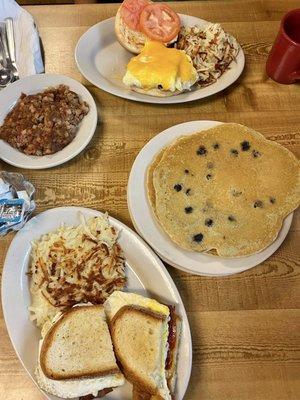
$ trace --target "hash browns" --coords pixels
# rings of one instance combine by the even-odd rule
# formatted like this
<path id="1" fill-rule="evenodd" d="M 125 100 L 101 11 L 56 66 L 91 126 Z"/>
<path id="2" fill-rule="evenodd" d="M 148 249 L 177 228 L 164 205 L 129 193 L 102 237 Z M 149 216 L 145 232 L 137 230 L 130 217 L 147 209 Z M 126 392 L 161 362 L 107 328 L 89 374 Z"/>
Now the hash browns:
<path id="1" fill-rule="evenodd" d="M 31 260 L 29 274 L 31 278 L 30 288 L 32 303 L 29 309 L 33 320 L 35 319 L 38 327 L 42 327 L 44 323 L 52 319 L 58 311 L 63 311 L 79 303 L 102 304 L 109 295 L 115 290 L 122 290 L 126 283 L 125 272 L 125 262 L 122 250 L 117 242 L 118 232 L 109 224 L 108 215 L 88 219 L 86 222 L 83 217 L 81 223 L 77 226 L 62 226 L 57 230 L 44 235 L 38 240 L 32 243 Z"/>

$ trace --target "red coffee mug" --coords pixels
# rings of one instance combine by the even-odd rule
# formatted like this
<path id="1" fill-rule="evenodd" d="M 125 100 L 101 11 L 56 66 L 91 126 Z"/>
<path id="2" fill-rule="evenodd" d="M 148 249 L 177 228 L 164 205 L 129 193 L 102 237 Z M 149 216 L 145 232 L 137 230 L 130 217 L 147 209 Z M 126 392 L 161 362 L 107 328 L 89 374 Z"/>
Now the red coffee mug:
<path id="1" fill-rule="evenodd" d="M 268 76 L 279 83 L 285 84 L 289 84 L 293 83 L 300 78 L 300 8 L 289 11 L 282 19 L 279 32 L 267 60 L 266 69 Z"/>

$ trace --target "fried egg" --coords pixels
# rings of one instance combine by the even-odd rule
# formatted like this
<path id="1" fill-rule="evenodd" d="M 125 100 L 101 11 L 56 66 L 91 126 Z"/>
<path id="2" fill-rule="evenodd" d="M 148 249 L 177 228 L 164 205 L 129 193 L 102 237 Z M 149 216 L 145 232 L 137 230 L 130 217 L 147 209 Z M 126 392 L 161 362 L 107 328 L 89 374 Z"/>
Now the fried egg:
<path id="1" fill-rule="evenodd" d="M 127 66 L 127 70 L 122 82 L 127 86 L 140 88 L 145 90 L 158 89 L 171 92 L 189 90 L 193 84 L 197 81 L 197 73 L 192 63 L 190 58 L 184 51 L 173 48 L 168 48 L 162 43 L 154 41 L 147 41 L 143 49 L 139 55 L 132 58 Z"/>
<path id="2" fill-rule="evenodd" d="M 164 315 L 169 318 L 169 308 L 166 306 L 153 299 L 147 298 L 143 296 L 133 293 L 131 293 L 115 290 L 109 297 L 104 304 L 105 311 L 110 321 L 114 316 L 123 306 L 130 305 L 135 305 L 147 308 L 153 311 Z"/>

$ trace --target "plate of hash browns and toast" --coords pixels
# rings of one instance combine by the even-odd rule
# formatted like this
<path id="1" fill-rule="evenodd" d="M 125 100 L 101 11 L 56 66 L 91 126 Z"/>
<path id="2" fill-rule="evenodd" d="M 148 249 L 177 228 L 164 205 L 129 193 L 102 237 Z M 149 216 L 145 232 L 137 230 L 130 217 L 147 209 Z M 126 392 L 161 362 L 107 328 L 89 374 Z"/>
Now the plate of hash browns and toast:
<path id="1" fill-rule="evenodd" d="M 2 282 L 2 306 L 9 335 L 18 357 L 31 377 L 49 399 L 77 399 L 84 400 L 104 397 L 110 400 L 149 399 L 182 400 L 191 374 L 192 354 L 190 330 L 185 310 L 178 291 L 162 263 L 147 245 L 130 229 L 115 219 L 94 210 L 78 207 L 63 207 L 46 211 L 31 219 L 12 241 L 6 257 Z"/>

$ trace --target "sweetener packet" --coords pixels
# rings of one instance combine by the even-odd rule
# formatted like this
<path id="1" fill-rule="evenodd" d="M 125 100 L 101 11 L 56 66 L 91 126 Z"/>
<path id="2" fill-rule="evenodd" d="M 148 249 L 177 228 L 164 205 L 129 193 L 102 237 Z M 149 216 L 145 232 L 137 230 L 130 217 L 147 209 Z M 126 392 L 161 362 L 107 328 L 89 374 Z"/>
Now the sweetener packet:
<path id="1" fill-rule="evenodd" d="M 35 204 L 34 199 L 35 189 L 33 185 L 25 179 L 23 175 L 16 173 L 12 173 L 4 171 L 0 171 L 0 235 L 5 235 L 11 230 L 17 231 L 22 228 L 35 208 Z"/>
<path id="2" fill-rule="evenodd" d="M 21 222 L 23 217 L 25 206 L 25 201 L 22 199 L 0 199 L 0 224 L 11 223 L 17 223 Z"/>

